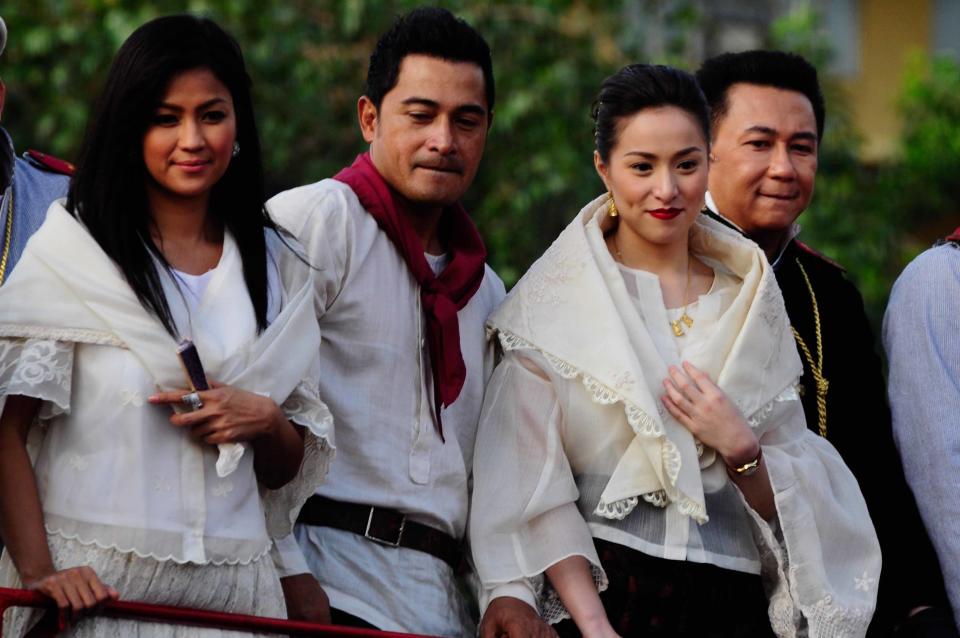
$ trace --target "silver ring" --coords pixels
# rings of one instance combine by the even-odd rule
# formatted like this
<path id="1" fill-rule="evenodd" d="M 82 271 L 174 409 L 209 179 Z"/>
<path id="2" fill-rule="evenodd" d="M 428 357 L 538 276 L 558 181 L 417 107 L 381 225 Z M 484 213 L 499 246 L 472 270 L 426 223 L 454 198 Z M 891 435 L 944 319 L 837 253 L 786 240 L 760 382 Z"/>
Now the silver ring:
<path id="1" fill-rule="evenodd" d="M 181 396 L 181 402 L 193 411 L 197 411 L 203 407 L 203 403 L 198 393 L 199 392 L 192 392 Z"/>

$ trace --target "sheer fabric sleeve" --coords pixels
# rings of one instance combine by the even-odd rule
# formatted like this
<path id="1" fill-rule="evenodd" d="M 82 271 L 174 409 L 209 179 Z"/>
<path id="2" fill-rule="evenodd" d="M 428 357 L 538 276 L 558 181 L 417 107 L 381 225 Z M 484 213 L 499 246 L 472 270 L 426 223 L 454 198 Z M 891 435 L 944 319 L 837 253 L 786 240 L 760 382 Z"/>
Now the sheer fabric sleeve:
<path id="1" fill-rule="evenodd" d="M 323 482 L 335 453 L 332 416 L 326 405 L 320 398 L 317 384 L 303 380 L 281 407 L 289 420 L 305 428 L 304 455 L 299 471 L 293 480 L 278 490 L 261 489 L 268 533 L 273 540 L 285 537 L 291 533 L 298 514 L 303 504 Z"/>
<path id="2" fill-rule="evenodd" d="M 861 492 L 854 477 L 831 444 L 807 429 L 801 403 L 795 389 L 789 388 L 772 402 L 760 424 L 755 417 L 751 422 L 757 428 L 775 497 L 777 518 L 774 524 L 766 523 L 744 502 L 752 518 L 763 565 L 763 575 L 770 604 L 770 622 L 778 636 L 795 636 L 799 627 L 807 626 L 810 638 L 865 635 L 875 606 L 881 564 L 879 544 Z"/>
<path id="3" fill-rule="evenodd" d="M 562 441 L 563 414 L 551 379 L 535 361 L 536 354 L 510 352 L 496 369 L 489 384 L 479 427 L 474 459 L 474 488 L 470 521 L 470 537 L 475 565 L 481 581 L 481 601 L 486 602 L 503 592 L 530 602 L 528 597 L 508 592 L 535 591 L 540 612 L 549 623 L 567 617 L 566 611 L 542 575 L 546 568 L 567 557 L 581 555 L 592 564 L 599 590 L 606 587 L 589 528 L 575 505 L 579 494 Z"/>
<path id="4" fill-rule="evenodd" d="M 36 398 L 42 401 L 39 415 L 41 419 L 49 419 L 69 411 L 75 343 L 45 339 L 21 338 L 9 339 L 0 339 L 0 413 L 7 395 L 22 395 Z"/>

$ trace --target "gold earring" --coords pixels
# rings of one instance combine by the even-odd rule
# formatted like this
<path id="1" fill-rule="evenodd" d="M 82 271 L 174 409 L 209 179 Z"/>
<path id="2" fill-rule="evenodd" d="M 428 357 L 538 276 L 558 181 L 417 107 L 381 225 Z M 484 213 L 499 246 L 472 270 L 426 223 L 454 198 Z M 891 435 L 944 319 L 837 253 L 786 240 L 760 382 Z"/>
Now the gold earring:
<path id="1" fill-rule="evenodd" d="M 615 201 L 611 193 L 608 193 L 609 198 L 608 213 L 609 217 L 614 218 L 619 217 L 619 212 L 616 205 Z"/>

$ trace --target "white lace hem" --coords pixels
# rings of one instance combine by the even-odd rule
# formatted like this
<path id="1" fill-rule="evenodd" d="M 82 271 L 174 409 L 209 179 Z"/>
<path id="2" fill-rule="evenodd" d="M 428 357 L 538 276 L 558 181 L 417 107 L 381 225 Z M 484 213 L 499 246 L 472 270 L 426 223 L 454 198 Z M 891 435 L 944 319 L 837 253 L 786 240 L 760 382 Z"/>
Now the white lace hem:
<path id="1" fill-rule="evenodd" d="M 159 553 L 140 550 L 132 546 L 127 547 L 121 542 L 110 542 L 90 537 L 86 538 L 78 530 L 72 533 L 49 524 L 45 524 L 45 528 L 48 534 L 89 547 L 95 547 L 101 550 L 118 552 L 122 554 L 131 554 L 143 559 L 150 559 L 162 562 L 171 562 L 181 565 L 204 565 L 223 566 L 248 565 L 259 560 L 268 554 L 272 547 L 272 542 L 267 540 L 266 545 L 257 551 L 240 557 L 232 558 L 212 558 L 202 562 L 186 560 L 171 554 L 164 555 Z M 254 541 L 244 541 L 252 543 Z"/>

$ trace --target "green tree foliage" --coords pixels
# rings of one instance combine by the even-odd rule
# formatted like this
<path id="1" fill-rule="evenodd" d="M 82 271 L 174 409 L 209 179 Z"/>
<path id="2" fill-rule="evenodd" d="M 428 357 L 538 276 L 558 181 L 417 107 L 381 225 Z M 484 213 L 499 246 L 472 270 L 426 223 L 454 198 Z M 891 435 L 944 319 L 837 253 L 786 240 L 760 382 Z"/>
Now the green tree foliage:
<path id="1" fill-rule="evenodd" d="M 911 224 L 924 223 L 936 225 L 938 231 L 955 227 L 960 217 L 960 103 L 960 64 L 950 58 L 933 58 L 918 54 L 909 62 L 900 103 L 904 126 L 901 155 L 901 188 L 904 196 L 898 203 L 902 222 L 907 228 Z"/>

